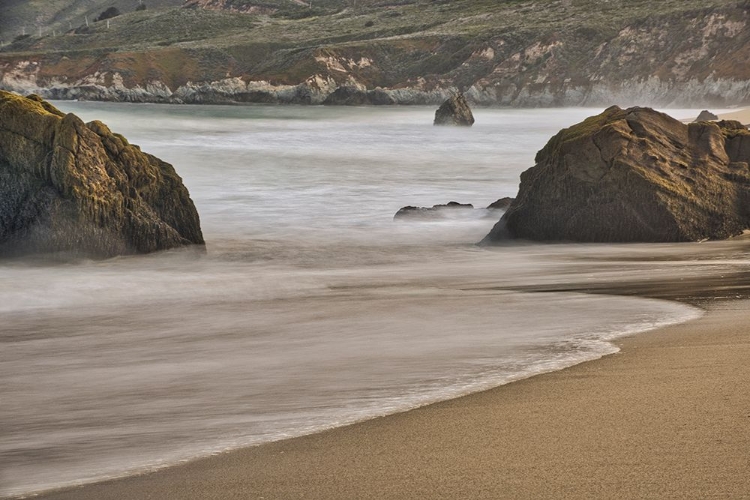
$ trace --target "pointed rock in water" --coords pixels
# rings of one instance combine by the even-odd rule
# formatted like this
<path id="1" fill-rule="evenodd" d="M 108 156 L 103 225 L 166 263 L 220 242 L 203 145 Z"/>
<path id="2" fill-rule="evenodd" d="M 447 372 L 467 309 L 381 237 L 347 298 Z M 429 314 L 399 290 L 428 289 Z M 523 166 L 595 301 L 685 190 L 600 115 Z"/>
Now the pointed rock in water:
<path id="1" fill-rule="evenodd" d="M 715 114 L 707 110 L 703 110 L 698 116 L 695 121 L 696 122 L 707 121 L 715 121 L 719 120 L 719 117 Z"/>
<path id="2" fill-rule="evenodd" d="M 673 242 L 728 238 L 740 234 L 750 226 L 750 131 L 737 121 L 705 122 L 684 124 L 662 113 L 646 108 L 621 109 L 616 106 L 556 134 L 536 156 L 536 165 L 522 174 L 518 196 L 483 242 L 491 243 L 511 238 L 547 241 L 610 242 Z"/>
<path id="3" fill-rule="evenodd" d="M 463 94 L 459 93 L 446 100 L 435 113 L 434 125 L 472 126 L 475 121 L 473 115 Z"/>
<path id="4" fill-rule="evenodd" d="M 187 190 L 171 165 L 143 152 L 120 135 L 112 133 L 103 123 L 96 121 L 85 124 L 74 113 L 65 114 L 37 96 L 23 97 L 0 90 L 0 255 L 14 255 L 63 252 L 70 255 L 103 258 L 124 254 L 143 253 L 183 246 L 204 244 L 198 214 Z"/>

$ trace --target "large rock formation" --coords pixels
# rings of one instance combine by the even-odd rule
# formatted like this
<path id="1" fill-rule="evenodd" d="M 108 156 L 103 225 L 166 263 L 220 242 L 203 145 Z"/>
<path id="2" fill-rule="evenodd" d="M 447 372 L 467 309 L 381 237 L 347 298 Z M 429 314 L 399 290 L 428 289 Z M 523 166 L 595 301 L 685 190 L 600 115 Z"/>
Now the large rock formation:
<path id="1" fill-rule="evenodd" d="M 65 114 L 36 96 L 23 97 L 0 91 L 0 255 L 59 252 L 82 256 L 107 257 L 124 254 L 149 252 L 186 245 L 204 243 L 196 210 L 182 181 L 171 165 L 143 152 L 120 135 L 112 133 L 103 123 L 96 121 L 85 124 L 74 114 Z"/>
<path id="2" fill-rule="evenodd" d="M 536 165 L 522 174 L 518 196 L 484 241 L 495 242 L 508 238 L 560 241 L 603 242 L 672 242 L 727 238 L 741 233 L 750 226 L 750 131 L 738 122 L 705 122 L 684 124 L 666 115 L 647 108 L 611 108 L 555 135 L 536 156 Z"/>
<path id="3" fill-rule="evenodd" d="M 443 125 L 472 126 L 475 120 L 463 94 L 459 93 L 454 95 L 443 103 L 435 113 L 434 125 Z"/>

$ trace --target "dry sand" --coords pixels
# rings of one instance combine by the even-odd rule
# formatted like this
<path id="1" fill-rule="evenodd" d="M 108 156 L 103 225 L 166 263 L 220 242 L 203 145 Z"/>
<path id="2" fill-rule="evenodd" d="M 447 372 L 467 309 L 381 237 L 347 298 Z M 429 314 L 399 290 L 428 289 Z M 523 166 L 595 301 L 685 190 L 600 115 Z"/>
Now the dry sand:
<path id="1" fill-rule="evenodd" d="M 723 113 L 717 114 L 718 118 L 721 120 L 734 120 L 739 121 L 743 124 L 750 124 L 750 108 L 745 109 L 739 109 Z M 688 123 L 692 122 L 698 117 L 697 113 L 695 116 L 689 117 L 684 117 L 679 119 L 684 123 Z"/>
<path id="2" fill-rule="evenodd" d="M 473 395 L 323 433 L 236 451 L 148 474 L 71 489 L 44 496 L 50 499 L 379 499 L 448 498 L 452 499 L 545 498 L 710 498 L 733 499 L 750 498 L 750 300 L 715 302 L 701 320 L 623 339 L 620 353 L 560 371 L 532 378 Z"/>
<path id="3" fill-rule="evenodd" d="M 721 120 L 735 120 L 739 121 L 744 124 L 750 124 L 750 109 L 740 109 L 735 111 L 734 111 L 717 115 Z"/>

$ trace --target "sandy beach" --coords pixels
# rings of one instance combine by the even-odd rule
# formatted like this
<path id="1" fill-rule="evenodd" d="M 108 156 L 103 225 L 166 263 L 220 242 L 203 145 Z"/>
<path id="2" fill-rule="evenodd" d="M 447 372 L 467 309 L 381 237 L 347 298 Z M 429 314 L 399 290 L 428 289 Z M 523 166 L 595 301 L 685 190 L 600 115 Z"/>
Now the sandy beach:
<path id="1" fill-rule="evenodd" d="M 44 493 L 38 499 L 262 499 L 565 498 L 750 498 L 750 358 L 750 278 L 743 266 L 731 264 L 733 271 L 708 277 L 700 272 L 679 272 L 669 277 L 652 277 L 642 270 L 627 282 L 591 278 L 590 274 L 574 272 L 566 280 L 512 281 L 510 285 L 484 280 L 473 286 L 511 292 L 580 292 L 662 298 L 697 304 L 707 311 L 699 320 L 621 339 L 617 354 L 464 397 L 319 433 L 233 451 L 148 473 Z M 729 249 L 714 263 L 721 268 L 738 259 L 745 263 L 746 246 Z M 745 120 L 743 111 L 721 117 Z M 148 435 L 148 426 L 137 428 L 138 435 Z M 502 334 L 502 322 L 488 324 Z M 216 387 L 227 387 L 224 377 Z M 597 264 L 607 270 L 606 259 Z M 667 258 L 649 253 L 647 258 Z"/>
<path id="2" fill-rule="evenodd" d="M 709 301 L 706 314 L 698 320 L 621 340 L 618 354 L 465 397 L 321 433 L 227 453 L 148 474 L 49 493 L 41 499 L 199 499 L 262 498 L 267 499 L 398 498 L 750 498 L 750 362 L 750 301 L 746 300 Z"/>
<path id="3" fill-rule="evenodd" d="M 750 124 L 750 109 L 744 108 L 746 109 L 739 109 L 735 111 L 724 113 L 717 115 L 722 120 L 734 120 L 739 121 L 744 124 Z"/>
<path id="4" fill-rule="evenodd" d="M 738 109 L 722 113 L 716 115 L 719 120 L 733 120 L 741 122 L 743 124 L 750 124 L 750 108 L 738 108 Z M 691 116 L 685 117 L 677 116 L 678 119 L 684 123 L 690 123 L 696 120 L 697 115 L 695 116 Z M 666 112 L 669 114 L 669 111 Z"/>

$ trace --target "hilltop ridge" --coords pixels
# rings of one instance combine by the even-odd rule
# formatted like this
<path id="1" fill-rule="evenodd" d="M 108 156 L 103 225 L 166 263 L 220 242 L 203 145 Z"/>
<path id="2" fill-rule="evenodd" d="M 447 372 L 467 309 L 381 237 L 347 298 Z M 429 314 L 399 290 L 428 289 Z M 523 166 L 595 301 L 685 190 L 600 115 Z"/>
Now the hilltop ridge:
<path id="1" fill-rule="evenodd" d="M 750 102 L 750 36 L 747 1 L 727 0 L 604 1 L 582 0 L 390 0 L 313 0 L 311 4 L 302 0 L 189 0 L 176 6 L 166 0 L 143 11 L 133 11 L 134 0 L 129 10 L 107 23 L 100 22 L 59 33 L 24 37 L 0 49 L 0 88 L 25 94 L 35 92 L 47 98 L 200 103 L 246 102 L 321 103 L 341 87 L 359 103 L 437 104 L 458 89 L 474 104 L 506 106 L 550 106 L 630 104 L 669 106 L 717 106 Z"/>

